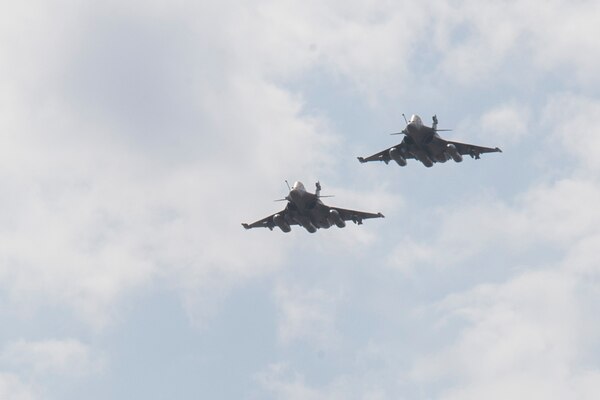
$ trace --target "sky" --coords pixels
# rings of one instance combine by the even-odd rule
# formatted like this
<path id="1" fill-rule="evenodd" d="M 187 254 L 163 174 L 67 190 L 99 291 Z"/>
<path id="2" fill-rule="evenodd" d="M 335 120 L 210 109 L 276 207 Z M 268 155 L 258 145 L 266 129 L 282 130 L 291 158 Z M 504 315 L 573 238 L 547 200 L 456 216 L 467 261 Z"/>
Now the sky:
<path id="1" fill-rule="evenodd" d="M 592 0 L 448 1 L 260 0 L 248 1 L 124 0 L 114 1 L 28 0 L 0 4 L 0 398 L 4 400 L 143 399 L 595 399 L 600 391 L 600 161 L 600 53 L 598 49 L 600 3 Z M 448 139 L 502 148 L 503 152 L 427 168 L 413 160 L 405 167 L 356 161 L 398 142 L 387 134 L 403 129 L 403 114 L 419 114 L 428 125 L 436 113 Z M 386 218 L 310 234 L 302 229 L 245 231 L 239 223 L 252 222 L 280 210 L 286 180 L 303 182 L 311 190 L 318 179 L 330 205 L 386 214 Z"/>

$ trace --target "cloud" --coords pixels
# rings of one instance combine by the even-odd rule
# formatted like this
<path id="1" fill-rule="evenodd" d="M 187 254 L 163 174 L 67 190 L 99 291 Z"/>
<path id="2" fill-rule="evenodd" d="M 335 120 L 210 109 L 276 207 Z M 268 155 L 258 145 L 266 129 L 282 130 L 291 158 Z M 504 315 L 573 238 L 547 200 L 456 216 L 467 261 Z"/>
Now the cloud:
<path id="1" fill-rule="evenodd" d="M 600 102 L 596 98 L 579 95 L 572 93 L 561 93 L 551 97 L 543 111 L 542 118 L 544 126 L 552 132 L 551 137 L 555 149 L 553 153 L 560 161 L 570 156 L 575 158 L 580 166 L 593 172 L 597 172 L 600 168 L 600 162 L 594 152 L 589 150 L 600 146 L 597 121 L 594 120 L 600 109 Z"/>
<path id="2" fill-rule="evenodd" d="M 278 330 L 280 340 L 285 344 L 289 344 L 295 341 L 307 341 L 313 345 L 330 349 L 335 349 L 338 344 L 335 322 L 336 305 L 340 301 L 341 293 L 332 293 L 316 288 L 308 291 L 306 287 L 286 285 L 280 282 L 275 291 L 276 303 L 279 309 L 280 316 Z"/>
<path id="3" fill-rule="evenodd" d="M 522 2 L 512 1 L 481 6 L 480 2 L 468 1 L 461 2 L 459 7 L 438 6 L 436 31 L 440 33 L 436 36 L 439 49 L 444 59 L 440 68 L 451 78 L 468 85 L 489 80 L 516 82 L 526 76 L 532 79 L 539 79 L 539 73 L 562 73 L 571 72 L 579 85 L 598 84 L 597 78 L 592 71 L 599 66 L 600 58 L 593 55 L 593 39 L 600 31 L 593 18 L 597 4 L 585 1 L 575 4 L 559 0 L 546 3 L 533 0 Z"/>
<path id="4" fill-rule="evenodd" d="M 345 377 L 340 377 L 320 388 L 314 387 L 307 383 L 303 375 L 292 370 L 288 364 L 271 364 L 263 371 L 256 376 L 256 379 L 268 393 L 279 399 L 293 400 L 298 399 L 350 399 L 379 400 L 388 398 L 382 389 L 373 385 L 357 383 L 361 379 L 351 380 Z"/>
<path id="5" fill-rule="evenodd" d="M 415 40 L 421 36 L 427 22 L 426 8 L 417 2 L 410 5 L 411 17 L 406 19 L 405 7 L 383 2 L 373 1 L 367 3 L 358 1 L 300 2 L 292 0 L 282 2 L 264 1 L 253 3 L 250 7 L 238 6 L 233 13 L 236 20 L 235 31 L 228 34 L 236 37 L 237 46 L 236 51 L 250 70 L 283 82 L 300 80 L 313 73 L 325 73 L 331 80 L 341 82 L 345 85 L 350 84 L 349 89 L 365 94 L 371 99 L 376 99 L 381 91 L 389 93 L 408 76 L 409 59 L 413 52 Z"/>
<path id="6" fill-rule="evenodd" d="M 294 377 L 283 380 L 281 376 L 287 374 L 288 366 L 281 364 L 272 364 L 266 371 L 257 375 L 257 379 L 268 391 L 273 393 L 277 398 L 290 399 L 316 399 L 321 398 L 317 391 L 308 387 L 301 376 L 295 375 Z"/>
<path id="7" fill-rule="evenodd" d="M 8 400 L 32 400 L 42 398 L 34 390 L 25 384 L 14 374 L 2 373 L 0 371 L 0 398 Z"/>
<path id="8" fill-rule="evenodd" d="M 491 138 L 507 144 L 514 144 L 519 142 L 528 133 L 529 117 L 529 111 L 527 107 L 511 104 L 504 104 L 489 111 L 480 117 L 479 126 L 479 136 L 491 136 Z"/>
<path id="9" fill-rule="evenodd" d="M 541 13 L 532 12 L 534 5 L 533 3 L 524 8 L 523 15 L 527 15 L 531 25 L 533 40 L 532 46 L 538 67 L 544 70 L 559 69 L 565 68 L 574 72 L 574 78 L 584 86 L 589 84 L 598 85 L 598 78 L 594 71 L 598 68 L 600 57 L 591 51 L 594 45 L 594 38 L 600 31 L 598 25 L 594 24 L 592 15 L 599 11 L 599 4 L 592 2 L 584 1 L 576 4 L 560 1 L 554 1 L 550 7 L 545 7 Z M 552 24 L 556 24 L 556 29 L 551 28 Z"/>
<path id="10" fill-rule="evenodd" d="M 20 340 L 7 344 L 0 354 L 3 362 L 16 368 L 32 372 L 36 374 L 50 374 L 74 376 L 83 376 L 100 372 L 104 369 L 105 362 L 104 358 L 89 347 L 76 339 L 67 339 L 65 340 L 55 340 L 33 341 Z"/>
<path id="11" fill-rule="evenodd" d="M 90 326 L 101 327 L 113 320 L 119 309 L 111 306 L 121 298 L 160 279 L 189 298 L 196 298 L 209 285 L 215 294 L 218 290 L 276 267 L 286 246 L 278 236 L 267 244 L 259 236 L 243 232 L 238 223 L 266 211 L 264 188 L 285 178 L 330 168 L 329 149 L 336 141 L 324 120 L 303 114 L 303 100 L 247 68 L 251 60 L 238 60 L 236 39 L 224 34 L 231 27 L 228 13 L 217 14 L 224 26 L 214 34 L 226 42 L 214 43 L 205 40 L 202 21 L 218 26 L 212 14 L 191 16 L 179 13 L 177 7 L 161 14 L 163 3 L 157 2 L 141 14 L 129 8 L 97 5 L 89 10 L 66 5 L 70 12 L 58 15 L 52 12 L 36 15 L 37 26 L 21 38 L 24 47 L 18 49 L 5 40 L 0 52 L 17 65 L 46 65 L 41 74 L 21 74 L 18 68 L 0 77 L 12 90 L 3 91 L 2 103 L 10 105 L 0 119 L 0 128 L 3 132 L 1 153 L 2 211 L 0 282 L 11 305 L 36 309 L 45 304 L 72 307 Z M 46 46 L 54 61 L 47 64 L 35 49 Z M 15 8 L 16 19 L 28 17 L 29 9 Z M 45 38 L 44 32 L 56 24 L 62 28 Z"/>
<path id="12" fill-rule="evenodd" d="M 542 271 L 526 272 L 500 285 L 480 285 L 464 293 L 449 296 L 438 305 L 443 314 L 466 320 L 456 340 L 442 352 L 429 357 L 423 357 L 416 365 L 412 373 L 413 378 L 426 384 L 437 381 L 450 379 L 448 386 L 441 389 L 439 398 L 477 398 L 485 395 L 500 399 L 506 396 L 542 398 L 562 398 L 578 386 L 578 382 L 600 373 L 598 369 L 582 367 L 582 362 L 587 356 L 587 350 L 591 344 L 589 320 L 599 310 L 592 310 L 585 306 L 585 299 L 580 296 L 581 284 L 575 277 L 560 268 Z M 591 397 L 594 388 L 587 387 L 579 391 L 583 398 Z M 594 325 L 595 332 L 600 327 Z"/>

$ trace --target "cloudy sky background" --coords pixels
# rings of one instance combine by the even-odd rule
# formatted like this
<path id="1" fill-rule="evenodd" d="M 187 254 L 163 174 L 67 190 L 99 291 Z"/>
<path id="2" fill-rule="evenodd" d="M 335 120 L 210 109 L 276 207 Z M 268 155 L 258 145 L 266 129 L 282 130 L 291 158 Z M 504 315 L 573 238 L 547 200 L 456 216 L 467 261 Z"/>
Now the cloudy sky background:
<path id="1" fill-rule="evenodd" d="M 533 399 L 596 398 L 600 388 L 600 155 L 599 3 L 595 1 L 359 1 L 35 1 L 6 2 L 0 6 L 0 399 L 53 399 L 210 398 L 283 399 Z M 386 134 L 403 128 L 402 113 L 419 113 L 428 124 L 435 113 L 450 138 L 504 149 L 504 153 L 426 168 L 412 161 L 403 169 L 391 164 L 359 164 L 354 157 L 377 152 L 399 140 Z M 309 234 L 304 231 L 245 231 L 239 226 L 277 211 L 286 190 L 283 179 L 303 181 L 311 190 L 319 179 L 331 205 L 385 213 L 387 219 Z"/>

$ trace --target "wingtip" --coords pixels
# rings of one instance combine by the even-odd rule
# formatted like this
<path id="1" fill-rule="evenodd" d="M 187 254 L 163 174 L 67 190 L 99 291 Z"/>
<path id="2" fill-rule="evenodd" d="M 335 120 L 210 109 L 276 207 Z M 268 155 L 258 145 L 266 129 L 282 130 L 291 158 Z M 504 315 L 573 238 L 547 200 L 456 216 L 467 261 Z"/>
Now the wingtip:
<path id="1" fill-rule="evenodd" d="M 502 152 L 500 153 L 504 152 L 498 147 L 497 147 L 494 149 L 498 152 Z"/>
<path id="2" fill-rule="evenodd" d="M 363 157 L 357 157 L 357 158 L 360 163 L 364 163 L 366 162 Z"/>
<path id="3" fill-rule="evenodd" d="M 378 214 L 379 217 L 384 218 L 386 217 L 380 212 Z"/>
<path id="4" fill-rule="evenodd" d="M 242 226 L 246 229 L 250 229 L 249 224 L 246 223 L 242 223 Z"/>

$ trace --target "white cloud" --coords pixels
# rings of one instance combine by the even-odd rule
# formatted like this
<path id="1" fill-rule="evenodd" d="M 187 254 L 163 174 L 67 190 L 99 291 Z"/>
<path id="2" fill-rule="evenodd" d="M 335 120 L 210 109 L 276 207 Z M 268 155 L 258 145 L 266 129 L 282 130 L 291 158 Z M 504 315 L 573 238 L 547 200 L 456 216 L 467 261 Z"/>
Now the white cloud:
<path id="1" fill-rule="evenodd" d="M 389 398 L 383 390 L 375 385 L 364 384 L 360 379 L 352 380 L 346 377 L 340 377 L 329 383 L 323 387 L 315 387 L 306 382 L 305 377 L 301 374 L 292 370 L 288 364 L 270 364 L 267 369 L 256 375 L 257 380 L 267 392 L 271 394 L 278 399 L 294 400 L 307 399 L 348 399 L 379 400 Z"/>
<path id="2" fill-rule="evenodd" d="M 160 278 L 182 291 L 190 299 L 209 285 L 216 294 L 219 288 L 274 268 L 286 246 L 277 235 L 268 244 L 255 232 L 243 232 L 239 222 L 261 215 L 269 204 L 261 188 L 293 175 L 330 168 L 329 148 L 336 142 L 325 121 L 303 114 L 303 101 L 247 68 L 253 59 L 237 60 L 237 38 L 223 35 L 233 25 L 228 13 L 182 15 L 175 9 L 162 14 L 164 3 L 158 2 L 140 14 L 131 8 L 98 5 L 90 10 L 64 5 L 69 13 L 37 13 L 35 27 L 20 39 L 25 45 L 15 48 L 10 40 L 4 40 L 0 53 L 16 65 L 0 79 L 10 83 L 2 95 L 2 103 L 10 106 L 0 117 L 0 128 L 3 132 L 1 151 L 2 211 L 0 283 L 12 305 L 37 308 L 43 304 L 72 306 L 86 322 L 100 327 L 111 321 L 118 309 L 111 306 L 121 297 Z M 223 43 L 207 42 L 202 22 L 217 28 L 216 16 L 225 24 L 214 33 Z M 21 74 L 18 65 L 44 65 L 43 75 Z M 27 18 L 32 10 L 15 8 L 16 19 Z M 45 45 L 52 63 L 45 63 L 46 54 L 34 50 Z M 48 38 L 43 33 L 57 25 L 61 27 Z"/>
<path id="3" fill-rule="evenodd" d="M 314 69 L 321 69 L 353 86 L 373 99 L 401 90 L 408 90 L 407 82 L 422 65 L 424 54 L 440 54 L 443 62 L 426 66 L 427 71 L 442 71 L 445 79 L 464 84 L 495 80 L 514 82 L 537 78 L 535 71 L 572 73 L 581 83 L 597 82 L 594 72 L 600 62 L 600 58 L 594 56 L 594 38 L 598 36 L 599 29 L 593 17 L 597 5 L 584 1 L 575 5 L 566 1 L 541 2 L 536 0 L 522 2 L 514 1 L 482 5 L 475 1 L 425 3 L 412 1 L 395 3 L 377 1 L 363 2 L 301 2 L 291 0 L 280 2 L 263 1 L 249 5 L 238 5 L 229 12 L 235 23 L 226 33 L 237 40 L 237 59 L 259 75 L 277 77 L 283 80 L 299 76 Z M 503 67 L 515 67 L 519 73 L 503 74 Z"/>
<path id="4" fill-rule="evenodd" d="M 519 398 L 564 398 L 578 386 L 581 398 L 589 398 L 597 387 L 580 387 L 578 381 L 585 381 L 600 370 L 581 367 L 581 361 L 586 358 L 589 344 L 589 319 L 599 311 L 585 306 L 578 293 L 581 289 L 579 281 L 562 269 L 524 273 L 500 285 L 481 285 L 467 292 L 450 296 L 440 303 L 440 309 L 466 321 L 456 341 L 443 351 L 429 357 L 424 357 L 416 365 L 412 373 L 413 378 L 426 384 L 450 379 L 451 384 L 441 390 L 439 398 L 480 398 L 484 396 L 495 398 L 504 398 L 508 396 Z"/>
<path id="5" fill-rule="evenodd" d="M 20 340 L 7 344 L 0 354 L 0 358 L 3 362 L 16 368 L 37 374 L 53 374 L 73 376 L 83 376 L 101 372 L 105 365 L 105 358 L 98 354 L 88 346 L 75 339 L 67 339 L 65 340 L 55 340 L 33 341 Z"/>
<path id="6" fill-rule="evenodd" d="M 0 398 L 7 400 L 32 400 L 42 398 L 33 389 L 25 384 L 14 374 L 4 373 L 0 372 Z"/>
<path id="7" fill-rule="evenodd" d="M 235 38 L 237 59 L 258 76 L 266 76 L 279 82 L 296 82 L 314 73 L 327 75 L 328 82 L 336 82 L 348 88 L 348 93 L 358 92 L 366 96 L 372 103 L 377 101 L 381 95 L 393 95 L 400 88 L 407 90 L 405 82 L 410 76 L 410 62 L 417 48 L 416 42 L 428 35 L 428 9 L 423 3 L 410 1 L 404 4 L 375 1 L 330 1 L 326 2 L 286 0 L 282 1 L 261 1 L 234 7 L 229 11 L 235 21 L 227 31 L 227 35 Z M 406 14 L 406 9 L 410 9 L 410 18 Z"/>
<path id="8" fill-rule="evenodd" d="M 594 173 L 600 170 L 600 159 L 595 153 L 593 149 L 600 147 L 600 128 L 597 122 L 596 117 L 600 111 L 600 102 L 596 98 L 583 96 L 570 93 L 561 93 L 551 97 L 542 113 L 542 120 L 545 127 L 550 130 L 555 150 L 553 154 L 559 162 L 563 162 L 570 155 L 576 158 L 580 165 Z"/>
<path id="9" fill-rule="evenodd" d="M 478 129 L 480 137 L 490 137 L 495 140 L 510 145 L 517 143 L 528 133 L 530 113 L 527 107 L 514 104 L 504 104 L 489 111 L 480 117 Z"/>
<path id="10" fill-rule="evenodd" d="M 436 31 L 441 32 L 436 36 L 439 49 L 445 57 L 442 68 L 450 77 L 466 84 L 493 80 L 497 82 L 519 82 L 522 78 L 537 79 L 540 72 L 567 74 L 581 85 L 598 84 L 597 76 L 594 72 L 600 64 L 600 58 L 594 50 L 594 39 L 600 33 L 600 29 L 593 19 L 599 5 L 588 0 L 575 3 L 559 0 L 546 2 L 532 1 L 512 1 L 482 5 L 475 1 L 464 1 L 453 7 L 440 6 Z"/>
<path id="11" fill-rule="evenodd" d="M 582 276 L 594 277 L 596 275 L 600 274 L 600 262 L 596 257 L 598 247 L 600 244 L 600 233 L 593 233 L 582 238 L 569 248 L 564 263 L 567 268 L 571 269 Z"/>
<path id="12" fill-rule="evenodd" d="M 494 73 L 505 59 L 509 56 L 509 52 L 517 42 L 522 27 L 519 20 L 511 18 L 513 8 L 510 3 L 489 4 L 486 8 L 469 1 L 462 3 L 460 7 L 447 7 L 440 8 L 436 29 L 443 32 L 437 35 L 440 50 L 445 58 L 440 67 L 447 75 L 461 83 L 470 84 L 484 80 Z M 452 40 L 447 38 L 457 38 Z"/>
<path id="13" fill-rule="evenodd" d="M 295 341 L 306 341 L 314 346 L 323 347 L 332 350 L 339 346 L 337 329 L 335 325 L 336 315 L 336 307 L 343 293 L 331 293 L 318 288 L 309 289 L 305 287 L 288 285 L 280 283 L 275 290 L 276 304 L 278 304 L 280 316 L 278 330 L 280 340 L 285 344 L 289 344 Z"/>
<path id="14" fill-rule="evenodd" d="M 296 399 L 319 399 L 321 397 L 317 391 L 308 387 L 304 381 L 303 377 L 296 374 L 292 377 L 287 377 L 289 367 L 284 364 L 271 364 L 267 370 L 257 375 L 257 379 L 262 386 L 278 398 L 291 400 Z"/>
<path id="15" fill-rule="evenodd" d="M 598 82 L 597 70 L 600 63 L 600 57 L 593 50 L 596 46 L 595 39 L 600 33 L 600 28 L 594 21 L 594 15 L 600 11 L 600 6 L 597 2 L 589 1 L 573 2 L 555 0 L 545 7 L 539 8 L 533 2 L 523 9 L 523 17 L 531 24 L 532 36 L 532 44 L 538 67 L 544 70 L 565 67 L 574 74 L 568 76 L 585 85 L 592 84 L 597 86 Z"/>

